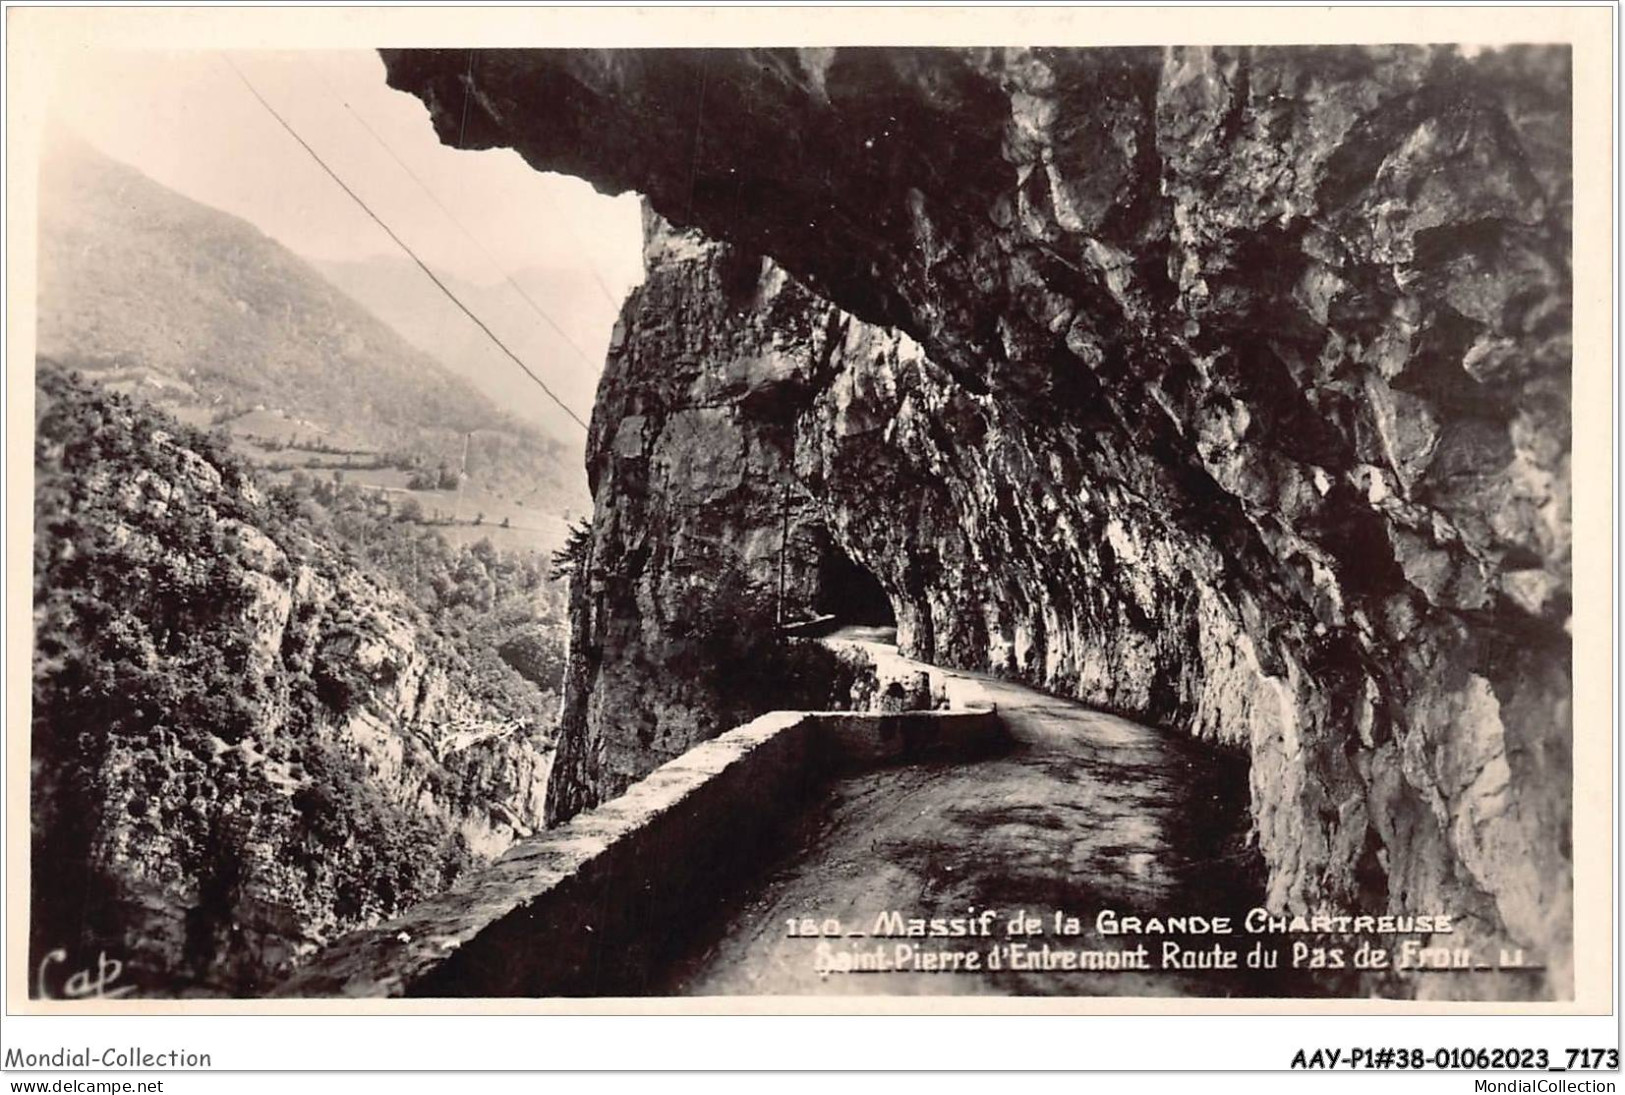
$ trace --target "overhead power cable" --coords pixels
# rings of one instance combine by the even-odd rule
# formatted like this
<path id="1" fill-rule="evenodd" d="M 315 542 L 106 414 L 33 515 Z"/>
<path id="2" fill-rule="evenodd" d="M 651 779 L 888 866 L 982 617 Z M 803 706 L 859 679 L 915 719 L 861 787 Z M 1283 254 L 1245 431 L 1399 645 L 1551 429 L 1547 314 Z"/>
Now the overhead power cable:
<path id="1" fill-rule="evenodd" d="M 480 251 L 513 291 L 596 372 L 601 363 L 595 361 L 511 275 L 493 253 L 437 195 L 434 191 L 332 83 L 315 62 L 304 58 L 306 64 L 340 104 L 453 225 Z M 594 266 L 588 263 L 587 271 L 606 301 L 613 307 L 619 308 L 619 304 Z M 568 220 L 560 221 L 575 242 L 579 251 L 586 253 Z"/>
<path id="2" fill-rule="evenodd" d="M 585 430 L 589 428 L 586 422 L 567 404 L 458 297 L 387 223 L 366 203 L 269 102 L 229 56 L 222 52 L 221 56 L 254 98 L 354 202 L 363 210 L 447 297 L 455 305 L 556 404 L 578 425 Z"/>

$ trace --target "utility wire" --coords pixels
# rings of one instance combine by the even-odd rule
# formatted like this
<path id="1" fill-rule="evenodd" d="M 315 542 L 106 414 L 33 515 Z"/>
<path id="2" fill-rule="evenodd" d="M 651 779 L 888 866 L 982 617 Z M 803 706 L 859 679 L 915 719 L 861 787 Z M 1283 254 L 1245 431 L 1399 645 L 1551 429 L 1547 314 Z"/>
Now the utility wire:
<path id="1" fill-rule="evenodd" d="M 464 87 L 464 98 L 458 140 L 458 147 L 466 145 L 466 127 L 473 83 L 472 75 L 474 60 L 474 50 L 470 48 L 467 52 L 467 65 L 463 83 Z"/>
<path id="2" fill-rule="evenodd" d="M 326 162 L 299 134 L 287 120 L 265 99 L 246 75 L 227 54 L 221 53 L 221 57 L 237 76 L 259 104 L 270 114 L 341 189 L 361 208 L 453 303 L 508 357 L 517 365 L 578 425 L 585 430 L 589 429 L 587 423 L 568 405 L 472 311 L 347 183 Z"/>
<path id="3" fill-rule="evenodd" d="M 417 186 L 451 223 L 481 252 L 512 290 L 527 303 L 537 316 L 565 341 L 595 373 L 600 366 L 529 293 L 520 286 L 486 245 L 444 204 L 427 184 L 343 95 L 309 58 L 303 58 L 305 63 L 340 104 Z M 620 307 L 595 268 L 588 264 L 588 272 L 610 305 Z M 575 237 L 568 221 L 563 221 L 565 228 Z"/>

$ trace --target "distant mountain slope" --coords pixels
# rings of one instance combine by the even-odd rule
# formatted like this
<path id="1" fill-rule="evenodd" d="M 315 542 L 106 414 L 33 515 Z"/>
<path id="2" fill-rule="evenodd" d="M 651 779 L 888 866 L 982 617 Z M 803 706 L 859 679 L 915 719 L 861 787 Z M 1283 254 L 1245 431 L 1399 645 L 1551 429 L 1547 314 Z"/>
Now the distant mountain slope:
<path id="1" fill-rule="evenodd" d="M 563 401 L 584 418 L 590 409 L 620 302 L 588 274 L 535 266 L 511 274 L 520 291 L 503 281 L 483 283 L 436 272 L 456 296 L 492 327 L 507 346 L 538 371 Z M 378 256 L 361 261 L 315 261 L 324 276 L 446 367 L 521 418 L 558 429 L 568 428 L 559 409 L 405 257 Z M 543 310 L 556 327 L 539 316 L 533 304 Z"/>
<path id="2" fill-rule="evenodd" d="M 140 385 L 149 396 L 178 411 L 208 409 L 218 420 L 260 406 L 285 412 L 327 430 L 331 440 L 362 450 L 417 453 L 430 461 L 460 461 L 465 433 L 476 431 L 476 452 L 501 454 L 470 470 L 470 476 L 529 505 L 555 512 L 581 508 L 586 494 L 573 439 L 568 445 L 513 417 L 323 278 L 315 268 L 244 221 L 188 199 L 82 145 L 59 148 L 42 165 L 37 350 L 114 384 Z"/>

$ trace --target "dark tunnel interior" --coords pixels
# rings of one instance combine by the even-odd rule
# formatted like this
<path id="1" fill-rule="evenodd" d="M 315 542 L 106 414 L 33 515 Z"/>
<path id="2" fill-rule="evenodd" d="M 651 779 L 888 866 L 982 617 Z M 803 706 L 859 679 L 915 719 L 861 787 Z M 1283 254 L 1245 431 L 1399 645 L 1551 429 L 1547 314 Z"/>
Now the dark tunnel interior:
<path id="1" fill-rule="evenodd" d="M 895 626 L 896 621 L 890 600 L 878 579 L 868 570 L 851 559 L 839 546 L 831 545 L 824 553 L 819 566 L 819 591 L 813 607 L 820 614 L 834 615 L 841 623 L 888 627 Z"/>

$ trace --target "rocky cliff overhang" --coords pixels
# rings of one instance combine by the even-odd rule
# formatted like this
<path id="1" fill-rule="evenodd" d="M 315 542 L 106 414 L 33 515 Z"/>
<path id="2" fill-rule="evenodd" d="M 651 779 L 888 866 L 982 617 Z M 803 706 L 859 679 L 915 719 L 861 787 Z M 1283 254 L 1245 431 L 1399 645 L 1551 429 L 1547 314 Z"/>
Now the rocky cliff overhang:
<path id="1" fill-rule="evenodd" d="M 1402 295 L 1391 273 L 1414 264 L 1437 269 L 1521 232 L 1525 246 L 1563 247 L 1568 194 L 1567 52 L 1512 49 L 1467 61 L 1450 48 L 1324 48 L 1247 49 L 947 50 L 890 49 L 383 51 L 391 85 L 422 97 L 444 142 L 466 148 L 512 147 L 537 169 L 576 174 L 608 192 L 641 191 L 664 218 L 769 256 L 861 319 L 904 329 L 971 382 L 1031 384 L 1008 367 L 1030 337 L 1052 349 L 1065 304 L 1031 298 L 1058 291 L 1093 324 L 1147 318 L 1172 306 L 1188 316 L 1157 335 L 1195 353 L 1246 327 L 1250 305 L 1282 305 L 1278 294 L 1318 266 L 1370 270 L 1355 284 L 1305 283 L 1299 304 L 1270 325 L 1282 336 L 1326 325 L 1325 306 Z M 1457 311 L 1487 319 L 1458 296 Z"/>
<path id="2" fill-rule="evenodd" d="M 1277 906 L 1363 906 L 1460 914 L 1484 938 L 1534 946 L 1551 966 L 1551 992 L 1566 992 L 1570 925 L 1570 62 L 1566 48 L 1305 47 L 1052 50 L 914 50 L 383 51 L 391 85 L 420 96 L 447 144 L 515 148 L 536 168 L 578 174 L 606 191 L 639 190 L 664 219 L 732 247 L 672 263 L 627 305 L 625 341 L 613 351 L 589 443 L 601 531 L 629 503 L 642 515 L 679 512 L 646 476 L 624 474 L 697 437 L 621 431 L 628 414 L 688 405 L 711 377 L 668 384 L 662 365 L 760 354 L 784 283 L 753 258 L 762 254 L 852 320 L 906 334 L 922 362 L 798 303 L 807 390 L 792 427 L 767 424 L 744 399 L 706 429 L 786 443 L 799 480 L 817 482 L 827 525 L 887 586 L 914 654 L 999 670 L 1247 749 L 1253 765 L 1253 814 Z M 916 537 L 872 512 L 878 482 L 859 459 L 912 506 Z M 606 551 L 597 580 L 660 581 Z M 623 624 L 649 608 L 627 596 Z"/>

